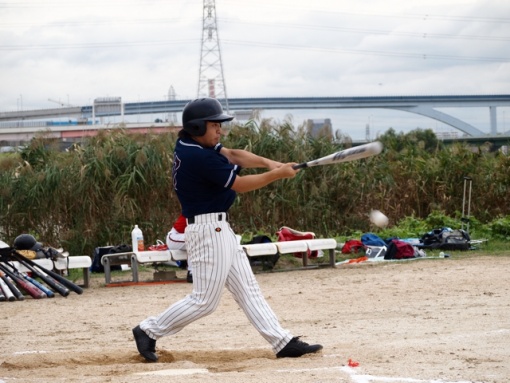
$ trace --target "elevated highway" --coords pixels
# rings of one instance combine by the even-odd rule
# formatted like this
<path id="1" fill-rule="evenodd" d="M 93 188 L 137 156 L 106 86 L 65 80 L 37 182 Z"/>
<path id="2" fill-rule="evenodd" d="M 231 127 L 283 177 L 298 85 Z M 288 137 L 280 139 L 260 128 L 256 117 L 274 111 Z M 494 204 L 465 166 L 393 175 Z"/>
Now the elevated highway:
<path id="1" fill-rule="evenodd" d="M 473 137 L 497 134 L 497 107 L 510 106 L 510 94 L 505 95 L 476 95 L 414 96 L 334 97 L 303 97 L 237 98 L 228 99 L 229 111 L 233 112 L 250 110 L 343 109 L 375 109 L 379 108 L 399 110 L 426 116 L 451 126 Z M 58 118 L 94 119 L 98 117 L 167 113 L 180 113 L 189 100 L 174 100 L 122 103 L 119 98 L 105 104 L 104 99 L 96 99 L 93 105 L 78 107 L 68 107 L 10 112 L 0 112 L 0 122 Z M 481 108 L 488 108 L 490 119 L 490 132 L 484 132 L 467 121 L 461 120 L 445 112 L 445 108 Z"/>

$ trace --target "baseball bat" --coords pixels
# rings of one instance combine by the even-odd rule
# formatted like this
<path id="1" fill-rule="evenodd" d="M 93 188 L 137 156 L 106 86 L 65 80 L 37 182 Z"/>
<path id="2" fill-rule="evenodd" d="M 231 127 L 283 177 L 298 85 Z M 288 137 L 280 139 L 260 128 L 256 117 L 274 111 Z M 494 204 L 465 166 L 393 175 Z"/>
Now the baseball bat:
<path id="1" fill-rule="evenodd" d="M 26 292 L 29 295 L 36 299 L 46 298 L 48 296 L 44 292 L 35 286 L 19 277 L 17 274 L 1 264 L 0 269 L 11 278 L 15 285 Z"/>
<path id="2" fill-rule="evenodd" d="M 293 168 L 298 169 L 323 165 L 333 164 L 352 161 L 361 159 L 377 155 L 382 151 L 383 147 L 382 143 L 378 141 L 373 142 L 358 146 L 339 151 L 323 157 L 310 161 L 294 165 Z"/>
<path id="3" fill-rule="evenodd" d="M 6 298 L 3 292 L 2 288 L 0 288 L 0 301 L 6 301 Z"/>
<path id="4" fill-rule="evenodd" d="M 2 279 L 14 298 L 13 300 L 16 300 L 21 301 L 25 299 L 25 296 L 19 290 L 14 283 L 14 281 L 5 273 L 0 269 L 0 278 Z M 2 266 L 1 263 L 0 266 Z"/>
<path id="5" fill-rule="evenodd" d="M 8 276 L 6 276 L 7 281 L 10 283 L 10 287 L 13 292 L 13 293 L 17 299 L 18 300 L 23 301 L 25 298 L 22 292 L 18 288 L 12 279 Z"/>
<path id="6" fill-rule="evenodd" d="M 55 295 L 53 291 L 38 281 L 32 278 L 25 274 L 21 274 L 22 277 L 26 280 L 34 285 L 44 292 L 47 296 L 48 298 L 52 298 L 56 296 Z"/>
<path id="7" fill-rule="evenodd" d="M 49 286 L 54 290 L 64 297 L 68 296 L 70 292 L 69 288 L 81 295 L 83 291 L 80 287 L 69 281 L 63 277 L 49 270 L 27 258 L 15 251 L 13 251 L 11 255 L 28 269 L 33 272 L 35 276 L 36 276 L 42 280 Z M 75 288 L 79 289 L 78 292 Z"/>
<path id="8" fill-rule="evenodd" d="M 15 300 L 24 300 L 24 296 L 23 295 L 4 273 L 0 272 L 0 277 L 4 282 L 7 286 Z"/>
<path id="9" fill-rule="evenodd" d="M 5 297 L 8 301 L 15 301 L 16 299 L 12 291 L 7 284 L 6 284 L 3 276 L 1 276 L 0 279 L 0 289 L 2 290 Z"/>

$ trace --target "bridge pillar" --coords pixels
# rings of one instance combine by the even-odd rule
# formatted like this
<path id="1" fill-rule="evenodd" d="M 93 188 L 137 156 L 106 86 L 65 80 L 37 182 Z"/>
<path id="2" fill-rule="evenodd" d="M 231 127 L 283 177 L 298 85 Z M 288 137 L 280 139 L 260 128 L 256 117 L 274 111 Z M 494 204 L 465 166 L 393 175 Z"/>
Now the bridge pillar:
<path id="1" fill-rule="evenodd" d="M 495 136 L 496 134 L 497 136 L 497 119 L 496 106 L 490 106 L 490 117 L 491 135 Z"/>

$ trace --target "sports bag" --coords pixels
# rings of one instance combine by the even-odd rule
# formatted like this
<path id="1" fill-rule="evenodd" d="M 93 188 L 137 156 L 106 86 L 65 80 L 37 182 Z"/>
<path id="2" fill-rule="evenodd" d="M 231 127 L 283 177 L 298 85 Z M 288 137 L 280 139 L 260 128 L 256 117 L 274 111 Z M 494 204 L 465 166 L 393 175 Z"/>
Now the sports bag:
<path id="1" fill-rule="evenodd" d="M 388 243 L 387 251 L 383 259 L 400 259 L 415 258 L 415 252 L 414 247 L 410 244 L 406 242 L 396 239 L 391 239 Z"/>
<path id="2" fill-rule="evenodd" d="M 434 229 L 422 236 L 420 240 L 420 248 L 440 249 L 447 250 L 466 250 L 470 249 L 470 236 L 465 230 L 459 229 L 452 230 L 452 229 L 446 227 L 438 229 Z"/>
<path id="3" fill-rule="evenodd" d="M 341 250 L 342 253 L 345 254 L 357 253 L 362 251 L 365 249 L 365 245 L 359 240 L 355 239 L 351 239 L 351 240 L 346 241 Z"/>
<path id="4" fill-rule="evenodd" d="M 470 237 L 468 233 L 464 230 L 460 229 L 454 229 L 456 230 L 448 231 L 444 232 L 442 238 L 442 242 L 439 248 L 446 250 L 460 250 L 462 251 L 470 249 Z"/>
<path id="5" fill-rule="evenodd" d="M 278 241 L 289 241 L 300 240 L 315 239 L 315 233 L 311 232 L 303 232 L 284 226 L 276 233 L 278 236 Z M 313 251 L 308 250 L 308 258 L 317 258 L 319 253 L 317 249 Z M 293 254 L 298 258 L 302 258 L 302 254 L 299 252 Z"/>
<path id="6" fill-rule="evenodd" d="M 366 246 L 385 246 L 387 245 L 385 241 L 375 234 L 371 233 L 364 233 L 361 237 L 361 242 Z"/>

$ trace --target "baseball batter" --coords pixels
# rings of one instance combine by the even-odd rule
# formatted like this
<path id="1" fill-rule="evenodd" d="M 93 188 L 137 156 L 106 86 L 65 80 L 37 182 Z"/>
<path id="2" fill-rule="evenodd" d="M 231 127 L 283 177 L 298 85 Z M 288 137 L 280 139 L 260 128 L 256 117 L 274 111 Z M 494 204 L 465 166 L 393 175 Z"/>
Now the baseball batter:
<path id="1" fill-rule="evenodd" d="M 179 332 L 187 325 L 214 312 L 220 301 L 223 289 L 226 286 L 251 323 L 269 343 L 277 357 L 297 357 L 322 350 L 322 345 L 309 345 L 282 328 L 276 316 L 262 295 L 246 255 L 239 247 L 235 234 L 230 226 L 228 211 L 238 193 L 259 189 L 279 179 L 294 177 L 298 171 L 292 168 L 292 163 L 284 164 L 261 157 L 247 151 L 225 148 L 219 143 L 222 132 L 221 123 L 234 118 L 224 113 L 220 103 L 216 99 L 204 98 L 188 102 L 183 111 L 183 125 L 174 151 L 173 183 L 182 208 L 182 213 L 187 219 L 187 226 L 185 230 L 188 259 L 193 269 L 193 292 L 158 315 L 148 317 L 132 330 L 138 351 L 147 360 L 153 362 L 158 360 L 155 347 L 159 338 Z M 268 168 L 267 172 L 254 175 L 239 176 L 240 168 Z"/>

